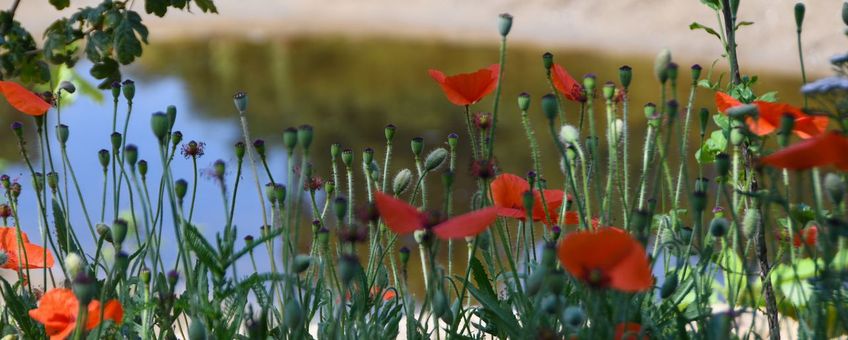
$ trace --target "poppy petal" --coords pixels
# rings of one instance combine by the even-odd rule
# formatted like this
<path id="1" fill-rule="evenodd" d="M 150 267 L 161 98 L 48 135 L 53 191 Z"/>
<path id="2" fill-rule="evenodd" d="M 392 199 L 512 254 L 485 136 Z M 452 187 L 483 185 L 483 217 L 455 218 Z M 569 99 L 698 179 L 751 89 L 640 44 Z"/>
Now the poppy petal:
<path id="1" fill-rule="evenodd" d="M 51 105 L 35 94 L 17 83 L 10 81 L 0 81 L 0 90 L 4 95 L 7 101 L 16 109 L 26 114 L 34 116 L 40 116 L 47 112 L 51 107 Z"/>
<path id="2" fill-rule="evenodd" d="M 544 190 L 544 202 L 541 200 L 542 196 L 537 190 L 534 194 L 534 198 L 533 217 L 534 221 L 546 221 L 545 224 L 555 224 L 554 222 L 546 218 L 546 210 L 551 219 L 556 219 L 562 204 L 565 193 L 561 190 Z M 544 208 L 543 203 L 545 203 L 547 208 Z"/>
<path id="3" fill-rule="evenodd" d="M 740 101 L 725 93 L 721 92 L 715 92 L 715 99 L 716 107 L 719 112 L 726 113 L 729 108 L 743 104 Z"/>
<path id="4" fill-rule="evenodd" d="M 519 209 L 523 211 L 523 194 L 530 190 L 529 183 L 523 178 L 514 174 L 504 173 L 496 177 L 490 185 L 494 206 L 504 208 Z M 521 217 L 524 217 L 523 212 Z"/>
<path id="5" fill-rule="evenodd" d="M 653 280 L 645 251 L 641 244 L 631 236 L 617 228 L 611 227 L 601 228 L 598 232 L 588 231 L 577 232 L 567 235 L 559 247 L 558 254 L 564 268 L 576 278 L 589 282 L 590 271 L 600 271 L 605 281 L 603 285 L 626 292 L 634 292 L 647 290 L 651 288 Z"/>
<path id="6" fill-rule="evenodd" d="M 506 208 L 496 207 L 498 216 L 503 217 L 520 219 L 522 220 L 526 218 L 526 215 L 523 209 Z"/>
<path id="7" fill-rule="evenodd" d="M 396 233 L 401 234 L 407 234 L 423 227 L 424 216 L 416 208 L 401 200 L 378 191 L 375 195 L 375 203 L 382 219 L 389 228 Z"/>
<path id="8" fill-rule="evenodd" d="M 582 85 L 575 80 L 568 72 L 565 68 L 555 63 L 552 68 L 551 77 L 555 88 L 567 99 L 576 102 L 580 102 L 584 101 L 585 97 Z"/>
<path id="9" fill-rule="evenodd" d="M 458 239 L 476 235 L 487 229 L 496 219 L 498 215 L 498 209 L 494 207 L 490 207 L 457 216 L 435 226 L 432 230 L 440 239 Z"/>
<path id="10" fill-rule="evenodd" d="M 848 139 L 837 132 L 830 132 L 819 136 L 804 140 L 789 146 L 760 159 L 760 163 L 779 168 L 783 168 L 795 170 L 803 170 L 815 167 L 821 167 L 829 165 L 834 165 L 843 170 L 848 171 L 848 151 Z"/>
<path id="11" fill-rule="evenodd" d="M 496 88 L 499 69 L 499 65 L 494 64 L 486 68 L 481 69 L 471 73 L 466 73 L 450 76 L 446 76 L 441 72 L 437 70 L 429 70 L 430 76 L 439 83 L 444 93 L 453 104 L 463 106 L 474 104 L 490 93 Z"/>
<path id="12" fill-rule="evenodd" d="M 823 134 L 826 130 L 829 124 L 829 118 L 825 116 L 818 116 L 808 115 L 805 117 L 796 118 L 793 131 L 796 135 L 803 139 L 808 139 Z"/>

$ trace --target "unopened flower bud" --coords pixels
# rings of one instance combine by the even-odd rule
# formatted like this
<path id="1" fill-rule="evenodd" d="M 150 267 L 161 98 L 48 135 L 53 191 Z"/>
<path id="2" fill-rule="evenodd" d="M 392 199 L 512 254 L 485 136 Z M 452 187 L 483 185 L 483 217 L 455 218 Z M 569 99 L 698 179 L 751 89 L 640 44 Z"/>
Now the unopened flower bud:
<path id="1" fill-rule="evenodd" d="M 287 196 L 287 189 L 285 185 L 279 183 L 274 185 L 273 190 L 273 195 L 278 203 L 282 205 L 285 201 Z"/>
<path id="2" fill-rule="evenodd" d="M 16 121 L 11 124 L 11 128 L 16 136 L 17 136 L 18 140 L 23 140 L 23 124 L 20 122 Z"/>
<path id="3" fill-rule="evenodd" d="M 244 156 L 246 151 L 245 144 L 242 142 L 237 142 L 234 146 L 235 155 L 240 162 L 242 160 Z"/>
<path id="4" fill-rule="evenodd" d="M 160 143 L 163 143 L 168 133 L 170 122 L 169 124 L 169 119 L 165 113 L 157 112 L 151 115 L 151 126 L 154 136 L 158 139 Z"/>
<path id="5" fill-rule="evenodd" d="M 447 158 L 448 154 L 447 150 L 443 148 L 436 148 L 429 153 L 425 159 L 424 164 L 425 171 L 429 172 L 434 170 L 440 167 L 444 163 Z"/>
<path id="6" fill-rule="evenodd" d="M 60 124 L 56 126 L 56 135 L 59 142 L 61 146 L 64 146 L 67 142 L 69 138 L 69 129 L 67 125 L 63 124 Z"/>
<path id="7" fill-rule="evenodd" d="M 699 112 L 700 134 L 702 138 L 705 136 L 707 128 L 708 128 L 710 112 L 707 108 L 701 108 Z"/>
<path id="8" fill-rule="evenodd" d="M 53 171 L 51 171 L 46 175 L 46 179 L 48 187 L 54 192 L 56 192 L 58 185 L 59 178 L 57 173 Z"/>
<path id="9" fill-rule="evenodd" d="M 125 240 L 127 233 L 128 228 L 128 224 L 126 220 L 120 219 L 115 220 L 111 229 L 112 239 L 114 244 L 119 245 Z"/>
<path id="10" fill-rule="evenodd" d="M 448 144 L 451 150 L 455 150 L 458 144 L 458 134 L 454 133 L 450 133 L 448 136 Z"/>
<path id="11" fill-rule="evenodd" d="M 656 56 L 654 64 L 654 70 L 656 78 L 662 83 L 666 82 L 668 78 L 667 70 L 672 58 L 670 50 L 664 49 Z"/>
<path id="12" fill-rule="evenodd" d="M 168 117 L 169 125 L 167 130 L 172 131 L 176 121 L 177 114 L 177 110 L 175 106 L 173 105 L 169 105 L 166 109 L 166 114 Z"/>
<path id="13" fill-rule="evenodd" d="M 183 135 L 181 131 L 174 131 L 171 135 L 171 142 L 174 148 L 176 148 L 176 146 L 180 144 L 180 143 L 183 139 Z"/>
<path id="14" fill-rule="evenodd" d="M 148 171 L 148 164 L 146 160 L 140 160 L 137 165 L 139 172 L 143 180 L 145 178 Z"/>
<path id="15" fill-rule="evenodd" d="M 553 64 L 553 54 L 549 52 L 545 52 L 542 57 L 543 61 L 543 65 L 545 69 L 549 71 L 552 68 Z"/>
<path id="16" fill-rule="evenodd" d="M 97 234 L 107 242 L 112 243 L 112 237 L 110 228 L 106 225 L 104 224 L 97 224 L 96 227 Z"/>
<path id="17" fill-rule="evenodd" d="M 178 200 L 182 201 L 186 195 L 187 191 L 188 184 L 186 180 L 182 179 L 178 179 L 174 184 L 174 188 L 175 194 Z"/>
<path id="18" fill-rule="evenodd" d="M 678 276 L 676 272 L 672 272 L 667 275 L 663 284 L 660 291 L 662 299 L 667 299 L 672 296 L 672 295 L 676 290 L 678 286 L 679 282 Z"/>
<path id="19" fill-rule="evenodd" d="M 122 137 L 121 133 L 115 132 L 113 132 L 110 136 L 112 147 L 113 152 L 117 153 L 118 149 L 119 151 L 121 146 L 122 141 Z"/>
<path id="20" fill-rule="evenodd" d="M 715 166 L 717 175 L 721 177 L 725 177 L 729 173 L 730 167 L 730 158 L 728 154 L 722 152 L 718 154 L 715 158 Z"/>
<path id="21" fill-rule="evenodd" d="M 729 221 L 722 217 L 717 217 L 712 219 L 709 226 L 711 235 L 716 238 L 720 238 L 726 235 L 729 229 L 730 225 Z"/>
<path id="22" fill-rule="evenodd" d="M 408 187 L 411 181 L 412 176 L 412 172 L 408 169 L 403 169 L 398 172 L 394 178 L 392 187 L 394 195 L 398 196 L 404 192 Z"/>
<path id="23" fill-rule="evenodd" d="M 297 273 L 301 273 L 305 271 L 310 265 L 312 261 L 312 257 L 308 255 L 303 254 L 299 254 L 295 256 L 293 264 L 295 272 Z"/>
<path id="24" fill-rule="evenodd" d="M 431 304 L 431 311 L 434 317 L 440 317 L 446 313 L 448 309 L 448 300 L 446 295 L 443 290 L 439 289 L 433 293 Z"/>
<path id="25" fill-rule="evenodd" d="M 134 81 L 130 79 L 126 79 L 122 84 L 121 88 L 124 96 L 127 100 L 129 104 L 132 104 L 133 99 L 135 95 L 135 86 Z"/>
<path id="26" fill-rule="evenodd" d="M 226 171 L 226 164 L 223 160 L 219 159 L 213 163 L 213 166 L 214 176 L 219 179 L 223 179 L 224 176 Z"/>
<path id="27" fill-rule="evenodd" d="M 72 290 L 78 301 L 81 305 L 85 306 L 89 304 L 97 294 L 97 284 L 96 280 L 90 277 L 84 272 L 78 275 L 74 280 L 72 286 Z"/>
<path id="28" fill-rule="evenodd" d="M 746 212 L 742 222 L 742 229 L 744 234 L 746 238 L 752 238 L 756 231 L 759 225 L 761 219 L 760 214 L 758 209 L 753 208 L 749 208 Z"/>
<path id="29" fill-rule="evenodd" d="M 82 258 L 78 254 L 74 252 L 69 252 L 65 257 L 65 267 L 67 271 L 68 277 L 74 278 L 78 276 L 82 272 L 84 263 Z"/>
<path id="30" fill-rule="evenodd" d="M 591 74 L 586 74 L 583 79 L 583 87 L 584 87 L 587 94 L 593 94 L 595 90 L 596 86 L 596 77 L 595 75 L 590 73 Z"/>
<path id="31" fill-rule="evenodd" d="M 109 151 L 105 149 L 102 149 L 98 151 L 98 159 L 100 164 L 104 171 L 106 171 L 110 161 L 110 155 Z"/>

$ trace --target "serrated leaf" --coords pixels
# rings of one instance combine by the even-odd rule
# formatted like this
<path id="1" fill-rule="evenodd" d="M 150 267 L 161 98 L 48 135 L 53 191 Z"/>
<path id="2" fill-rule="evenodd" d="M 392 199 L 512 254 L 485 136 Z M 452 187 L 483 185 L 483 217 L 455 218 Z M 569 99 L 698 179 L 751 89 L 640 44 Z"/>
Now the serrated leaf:
<path id="1" fill-rule="evenodd" d="M 475 282 L 481 291 L 482 292 L 496 299 L 497 296 L 490 282 L 491 282 L 485 270 L 480 262 L 477 258 L 472 258 L 470 262 L 471 269 L 473 278 Z"/>
<path id="2" fill-rule="evenodd" d="M 124 65 L 126 65 L 134 61 L 136 57 L 141 56 L 142 50 L 141 44 L 135 34 L 132 24 L 129 20 L 123 20 L 116 28 L 114 32 L 114 41 L 113 45 L 117 55 L 117 61 Z"/>
<path id="3" fill-rule="evenodd" d="M 725 150 L 727 145 L 727 141 L 721 129 L 711 132 L 710 136 L 696 152 L 695 156 L 697 161 L 701 164 L 711 163 L 714 162 L 717 155 Z"/>
<path id="4" fill-rule="evenodd" d="M 49 3 L 54 6 L 57 10 L 61 10 L 70 6 L 70 0 L 49 0 Z"/>
<path id="5" fill-rule="evenodd" d="M 722 129 L 723 130 L 725 130 L 729 128 L 729 117 L 722 114 L 714 114 L 712 118 L 716 125 Z"/>
<path id="6" fill-rule="evenodd" d="M 690 30 L 696 30 L 701 29 L 721 40 L 721 35 L 714 29 L 710 27 L 701 24 L 697 22 L 693 22 L 693 23 L 689 25 Z"/>
<path id="7" fill-rule="evenodd" d="M 61 206 L 55 198 L 52 201 L 52 208 L 54 219 L 55 229 L 57 237 L 58 245 L 60 249 L 63 253 L 67 254 L 72 251 L 75 247 L 69 243 L 68 230 L 64 213 Z"/>
<path id="8" fill-rule="evenodd" d="M 154 14 L 159 17 L 163 17 L 166 14 L 169 3 L 169 0 L 145 0 L 145 9 L 146 13 L 150 14 Z"/>

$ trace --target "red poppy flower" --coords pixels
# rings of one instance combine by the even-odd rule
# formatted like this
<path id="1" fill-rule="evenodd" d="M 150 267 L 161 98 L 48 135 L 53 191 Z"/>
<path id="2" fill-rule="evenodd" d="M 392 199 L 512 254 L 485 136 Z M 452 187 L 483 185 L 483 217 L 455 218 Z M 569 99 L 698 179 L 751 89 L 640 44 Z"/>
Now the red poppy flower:
<path id="1" fill-rule="evenodd" d="M 21 232 L 21 238 L 23 242 L 23 250 L 27 253 L 25 258 L 23 253 L 19 253 L 19 247 L 16 228 L 8 227 L 0 227 L 0 252 L 6 253 L 7 259 L 5 263 L 0 264 L 0 268 L 17 270 L 20 262 L 21 268 L 49 268 L 53 266 L 54 260 L 50 251 L 46 251 L 46 257 L 44 256 L 45 250 L 43 247 L 30 243 L 26 233 Z M 25 263 L 21 263 L 27 260 L 29 260 Z"/>
<path id="2" fill-rule="evenodd" d="M 641 325 L 637 323 L 633 322 L 624 322 L 617 325 L 614 340 L 640 340 L 639 335 L 642 329 Z M 650 338 L 646 335 L 642 335 L 641 340 L 646 340 Z"/>
<path id="3" fill-rule="evenodd" d="M 817 243 L 818 229 L 816 225 L 812 225 L 805 228 L 796 233 L 793 238 L 793 247 L 800 248 L 802 244 L 810 247 L 815 247 Z"/>
<path id="4" fill-rule="evenodd" d="M 490 188 L 494 202 L 494 206 L 498 208 L 498 216 L 515 218 L 523 220 L 527 215 L 524 208 L 523 197 L 525 192 L 530 191 L 530 186 L 527 180 L 517 175 L 505 173 L 497 176 L 495 180 L 490 184 Z M 564 192 L 560 190 L 544 190 L 545 203 L 547 204 L 547 210 L 553 220 L 557 217 L 564 198 Z M 544 207 L 542 203 L 542 195 L 538 189 L 533 190 L 534 198 L 532 217 L 534 221 L 539 221 L 546 220 L 546 216 Z M 579 224 L 579 219 L 577 213 L 569 210 L 566 214 L 565 224 Z M 547 220 L 545 224 L 552 225 L 557 223 Z"/>
<path id="5" fill-rule="evenodd" d="M 17 83 L 9 81 L 0 81 L 0 92 L 2 92 L 7 101 L 16 109 L 26 114 L 34 116 L 40 116 L 47 112 L 52 106 L 40 97 Z"/>
<path id="6" fill-rule="evenodd" d="M 783 168 L 795 170 L 803 170 L 815 167 L 834 166 L 844 171 L 848 171 L 848 138 L 837 132 L 833 131 L 808 139 L 799 142 L 782 149 L 767 156 L 760 158 L 760 163 L 778 168 Z"/>
<path id="7" fill-rule="evenodd" d="M 646 253 L 642 245 L 634 238 L 622 230 L 612 227 L 605 227 L 596 231 L 585 231 L 570 233 L 560 244 L 558 254 L 563 266 L 571 275 L 593 287 L 602 288 L 611 288 L 626 292 L 637 292 L 649 290 L 654 285 Z"/>
<path id="8" fill-rule="evenodd" d="M 430 76 L 439 83 L 444 93 L 453 104 L 463 106 L 474 104 L 493 91 L 496 87 L 498 78 L 499 68 L 499 64 L 494 64 L 472 73 L 464 73 L 451 76 L 447 76 L 439 70 L 431 69 L 429 71 Z"/>
<path id="9" fill-rule="evenodd" d="M 429 229 L 438 237 L 442 239 L 460 239 L 478 234 L 488 228 L 497 218 L 497 208 L 491 207 L 478 210 L 452 218 L 444 222 L 432 221 L 431 215 L 419 211 L 414 207 L 403 201 L 377 191 L 375 198 L 376 206 L 383 220 L 392 231 L 399 234 L 408 234 L 420 229 Z"/>
<path id="10" fill-rule="evenodd" d="M 79 308 L 79 303 L 73 292 L 66 288 L 54 288 L 44 294 L 39 301 L 38 308 L 30 310 L 29 314 L 32 319 L 44 325 L 47 334 L 51 340 L 57 340 L 66 339 L 74 330 Z M 121 324 L 123 317 L 123 308 L 118 300 L 113 299 L 106 303 L 102 317 L 100 313 L 101 304 L 98 300 L 94 300 L 89 303 L 87 317 L 85 324 L 86 331 L 93 329 L 98 325 L 100 320 L 111 320 L 117 324 Z"/>
<path id="11" fill-rule="evenodd" d="M 564 95 L 566 99 L 576 102 L 586 102 L 586 97 L 585 92 L 582 85 L 571 76 L 565 68 L 557 64 L 553 64 L 551 72 L 551 77 L 555 88 Z"/>
<path id="12" fill-rule="evenodd" d="M 780 127 L 782 118 L 784 114 L 788 114 L 795 118 L 793 133 L 803 139 L 807 139 L 824 133 L 829 123 L 828 117 L 822 116 L 814 116 L 804 113 L 801 109 L 785 103 L 775 103 L 760 101 L 754 101 L 753 104 L 757 106 L 759 115 L 756 119 L 749 117 L 745 119 L 750 131 L 759 136 L 763 136 L 771 133 Z M 743 104 L 726 93 L 717 92 L 715 97 L 717 109 L 721 112 L 726 113 L 728 109 Z"/>

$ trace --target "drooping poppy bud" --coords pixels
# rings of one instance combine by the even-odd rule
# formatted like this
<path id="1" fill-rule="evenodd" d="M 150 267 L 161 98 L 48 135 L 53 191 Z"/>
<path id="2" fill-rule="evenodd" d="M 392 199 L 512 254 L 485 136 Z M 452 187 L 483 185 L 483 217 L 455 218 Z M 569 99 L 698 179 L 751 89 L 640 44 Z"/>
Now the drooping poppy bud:
<path id="1" fill-rule="evenodd" d="M 301 273 L 305 271 L 310 265 L 312 261 L 312 257 L 308 255 L 304 254 L 299 254 L 294 257 L 293 266 L 296 273 Z"/>
<path id="2" fill-rule="evenodd" d="M 624 65 L 619 68 L 619 79 L 621 84 L 624 88 L 626 90 L 628 89 L 631 83 L 632 79 L 632 69 L 629 65 Z"/>
<path id="3" fill-rule="evenodd" d="M 710 114 L 708 109 L 706 108 L 701 108 L 699 111 L 700 134 L 700 138 L 704 138 L 709 122 L 709 116 Z"/>
<path id="4" fill-rule="evenodd" d="M 672 58 L 670 50 L 666 49 L 662 49 L 658 54 L 655 59 L 654 66 L 654 70 L 657 80 L 664 84 L 669 78 L 667 70 Z"/>
<path id="5" fill-rule="evenodd" d="M 667 299 L 672 296 L 672 295 L 676 290 L 678 286 L 679 282 L 678 276 L 676 272 L 672 272 L 667 275 L 665 280 L 661 288 L 661 296 L 663 299 Z"/>
<path id="6" fill-rule="evenodd" d="M 429 153 L 425 159 L 424 164 L 424 168 L 426 172 L 432 171 L 440 167 L 444 163 L 447 158 L 448 154 L 447 150 L 443 148 L 436 148 Z"/>
<path id="7" fill-rule="evenodd" d="M 81 272 L 83 268 L 83 260 L 77 253 L 73 252 L 69 252 L 65 257 L 65 267 L 67 271 L 68 277 L 74 278 L 78 276 Z"/>
<path id="8" fill-rule="evenodd" d="M 518 95 L 518 101 L 517 99 L 519 109 L 522 111 L 526 111 L 528 110 L 530 105 L 531 99 L 529 94 L 525 92 L 522 92 L 522 93 Z"/>
<path id="9" fill-rule="evenodd" d="M 110 228 L 107 225 L 103 224 L 97 224 L 95 228 L 98 235 L 105 241 L 110 243 L 113 242 Z"/>

